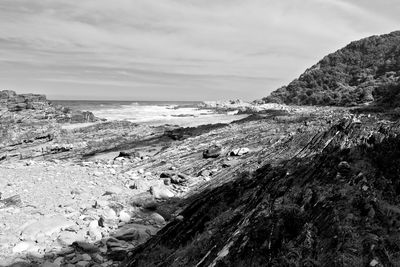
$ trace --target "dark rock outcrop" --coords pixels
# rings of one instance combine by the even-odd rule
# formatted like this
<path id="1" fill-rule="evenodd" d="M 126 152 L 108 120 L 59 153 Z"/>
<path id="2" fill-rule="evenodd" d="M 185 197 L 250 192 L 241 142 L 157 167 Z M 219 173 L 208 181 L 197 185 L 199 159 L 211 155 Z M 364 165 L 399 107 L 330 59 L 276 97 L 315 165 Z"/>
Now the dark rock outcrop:
<path id="1" fill-rule="evenodd" d="M 222 148 L 218 146 L 213 146 L 203 151 L 203 158 L 216 158 L 220 156 L 222 152 Z"/>
<path id="2" fill-rule="evenodd" d="M 374 36 L 357 41 L 351 43 L 344 48 L 325 57 L 315 65 L 304 72 L 299 78 L 294 80 L 288 85 L 278 89 L 265 98 L 260 102 L 270 102 L 301 105 L 320 105 L 351 106 L 359 104 L 374 102 L 376 105 L 387 107 L 398 107 L 400 104 L 400 85 L 399 81 L 400 73 L 400 30 L 389 34 L 378 36 Z"/>

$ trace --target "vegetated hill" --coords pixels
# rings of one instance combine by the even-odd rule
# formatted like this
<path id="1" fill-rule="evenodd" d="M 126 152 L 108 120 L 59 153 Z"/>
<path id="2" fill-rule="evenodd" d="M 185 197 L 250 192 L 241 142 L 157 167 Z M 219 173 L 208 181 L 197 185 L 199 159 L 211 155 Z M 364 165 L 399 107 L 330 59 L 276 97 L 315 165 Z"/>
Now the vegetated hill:
<path id="1" fill-rule="evenodd" d="M 262 100 L 264 102 L 271 102 L 302 105 L 320 105 L 349 106 L 371 102 L 387 107 L 395 107 L 400 105 L 400 30 L 389 34 L 378 36 L 374 36 L 357 41 L 351 43 L 342 49 L 325 57 L 320 61 L 302 74 L 299 78 L 292 81 L 289 85 L 281 87 Z"/>

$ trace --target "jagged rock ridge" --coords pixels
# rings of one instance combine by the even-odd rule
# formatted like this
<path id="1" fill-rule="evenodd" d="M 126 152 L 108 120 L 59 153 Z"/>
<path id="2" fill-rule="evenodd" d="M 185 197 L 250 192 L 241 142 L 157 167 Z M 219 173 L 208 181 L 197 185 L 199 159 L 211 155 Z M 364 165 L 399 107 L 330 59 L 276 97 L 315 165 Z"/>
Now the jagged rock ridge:
<path id="1" fill-rule="evenodd" d="M 323 105 L 348 106 L 372 102 L 385 107 L 397 107 L 400 103 L 400 85 L 399 81 L 400 73 L 400 30 L 389 34 L 378 36 L 374 36 L 357 41 L 351 43 L 342 49 L 325 57 L 315 65 L 304 72 L 299 78 L 292 81 L 289 85 L 281 87 L 260 102 L 271 102 L 302 105 Z"/>

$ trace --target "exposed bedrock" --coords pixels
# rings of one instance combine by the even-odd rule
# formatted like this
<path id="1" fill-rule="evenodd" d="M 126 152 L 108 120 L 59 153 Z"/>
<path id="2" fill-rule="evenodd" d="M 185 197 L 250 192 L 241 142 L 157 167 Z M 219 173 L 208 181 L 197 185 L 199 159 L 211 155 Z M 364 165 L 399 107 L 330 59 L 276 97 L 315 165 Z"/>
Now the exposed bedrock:
<path id="1" fill-rule="evenodd" d="M 400 182 L 399 158 L 400 152 L 399 123 L 372 123 L 368 119 L 360 120 L 344 120 L 325 131 L 313 135 L 302 149 L 283 160 L 270 162 L 252 173 L 245 173 L 215 188 L 207 189 L 192 198 L 192 202 L 181 214 L 181 219 L 170 223 L 148 242 L 134 250 L 132 256 L 124 263 L 128 266 L 398 266 L 400 262 L 398 219 L 400 215 L 398 194 Z M 296 145 L 292 139 L 286 145 Z"/>
<path id="2" fill-rule="evenodd" d="M 81 123 L 94 122 L 99 120 L 91 112 L 85 111 L 72 111 L 65 107 L 53 105 L 44 95 L 30 94 L 17 94 L 13 91 L 8 90 L 4 90 L 0 92 L 0 158 L 5 159 L 10 157 L 13 158 L 29 158 L 41 155 L 46 148 L 42 147 L 43 144 L 47 144 L 58 137 L 62 133 L 61 123 Z M 35 147 L 34 151 L 29 151 L 29 153 L 23 153 L 30 147 Z"/>

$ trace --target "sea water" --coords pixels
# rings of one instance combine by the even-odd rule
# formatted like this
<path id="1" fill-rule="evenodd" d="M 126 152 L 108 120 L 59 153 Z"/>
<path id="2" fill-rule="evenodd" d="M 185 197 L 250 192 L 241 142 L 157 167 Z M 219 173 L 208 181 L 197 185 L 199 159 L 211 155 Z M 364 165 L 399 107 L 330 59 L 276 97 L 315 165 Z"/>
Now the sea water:
<path id="1" fill-rule="evenodd" d="M 91 111 L 97 117 L 109 120 L 124 120 L 137 123 L 157 126 L 168 124 L 183 126 L 195 126 L 204 124 L 227 123 L 246 117 L 245 115 L 235 115 L 232 113 L 221 114 L 209 109 L 201 109 L 197 106 L 202 102 L 185 102 L 177 101 L 173 102 L 149 101 L 94 101 L 72 100 L 53 100 L 50 102 L 68 107 L 74 110 Z"/>

